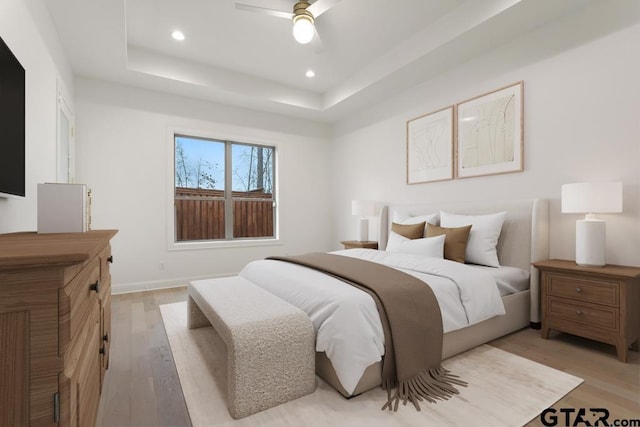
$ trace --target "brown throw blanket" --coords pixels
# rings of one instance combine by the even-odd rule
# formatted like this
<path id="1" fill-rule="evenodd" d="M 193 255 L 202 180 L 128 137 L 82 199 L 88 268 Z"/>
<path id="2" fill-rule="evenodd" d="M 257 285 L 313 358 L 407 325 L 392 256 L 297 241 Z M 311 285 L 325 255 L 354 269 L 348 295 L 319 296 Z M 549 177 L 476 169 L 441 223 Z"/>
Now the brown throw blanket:
<path id="1" fill-rule="evenodd" d="M 321 253 L 296 256 L 267 258 L 298 264 L 324 272 L 368 292 L 375 300 L 381 319 L 385 337 L 385 353 L 382 363 L 382 388 L 388 391 L 388 400 L 382 408 L 397 411 L 399 402 L 411 402 L 420 411 L 419 401 L 426 400 L 434 403 L 438 399 L 447 399 L 458 392 L 455 385 L 466 386 L 466 384 L 441 366 L 443 332 L 440 308 L 432 290 L 422 281 L 408 274 L 380 264 L 345 256 Z M 396 392 L 391 391 L 397 386 Z"/>

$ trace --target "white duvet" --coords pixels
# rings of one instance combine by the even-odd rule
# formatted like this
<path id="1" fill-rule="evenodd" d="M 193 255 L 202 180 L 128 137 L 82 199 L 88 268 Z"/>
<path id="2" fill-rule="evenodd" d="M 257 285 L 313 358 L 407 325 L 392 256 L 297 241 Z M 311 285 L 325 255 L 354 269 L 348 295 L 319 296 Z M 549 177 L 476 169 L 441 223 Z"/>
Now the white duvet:
<path id="1" fill-rule="evenodd" d="M 249 263 L 240 273 L 241 276 L 287 301 L 307 313 L 316 329 L 316 351 L 326 353 L 344 389 L 351 394 L 368 366 L 379 361 L 384 354 L 384 335 L 375 302 L 369 294 L 330 276 L 309 268 L 286 262 L 270 260 L 262 260 Z M 338 255 L 355 257 L 397 268 L 426 282 L 432 289 L 439 303 L 442 315 L 444 333 L 449 332 L 506 313 L 494 278 L 489 273 L 455 262 L 436 258 L 366 249 L 351 249 L 332 253 Z"/>

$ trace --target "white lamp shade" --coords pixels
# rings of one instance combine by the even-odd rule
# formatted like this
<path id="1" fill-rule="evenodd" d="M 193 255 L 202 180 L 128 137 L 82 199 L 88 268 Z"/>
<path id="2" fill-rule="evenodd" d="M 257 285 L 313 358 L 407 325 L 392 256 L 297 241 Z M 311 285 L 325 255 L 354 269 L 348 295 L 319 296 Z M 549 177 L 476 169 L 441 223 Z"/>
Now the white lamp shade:
<path id="1" fill-rule="evenodd" d="M 296 41 L 302 44 L 306 44 L 310 42 L 313 38 L 315 30 L 312 18 L 303 15 L 295 17 L 293 27 L 293 35 Z"/>
<path id="2" fill-rule="evenodd" d="M 373 216 L 378 216 L 380 207 L 378 202 L 366 200 L 352 200 L 352 215 L 356 215 L 364 217 Z"/>
<path id="3" fill-rule="evenodd" d="M 562 185 L 561 207 L 562 213 L 617 213 L 622 212 L 623 200 L 622 182 L 600 182 L 598 183 L 575 183 Z"/>

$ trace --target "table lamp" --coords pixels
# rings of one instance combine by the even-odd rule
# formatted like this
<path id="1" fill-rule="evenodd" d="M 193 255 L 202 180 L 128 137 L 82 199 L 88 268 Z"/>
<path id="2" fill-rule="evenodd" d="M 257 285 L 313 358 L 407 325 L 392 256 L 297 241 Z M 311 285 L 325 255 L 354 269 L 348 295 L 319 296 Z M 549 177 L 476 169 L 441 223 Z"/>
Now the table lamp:
<path id="1" fill-rule="evenodd" d="M 586 213 L 585 219 L 576 221 L 576 263 L 581 266 L 592 267 L 600 267 L 606 265 L 605 256 L 606 237 L 605 228 L 605 221 L 596 217 L 596 213 L 622 213 L 622 182 L 600 182 L 598 183 L 575 183 L 562 185 L 561 208 L 562 213 Z"/>
<path id="2" fill-rule="evenodd" d="M 357 240 L 362 242 L 364 241 L 368 241 L 368 229 L 369 231 L 368 217 L 378 215 L 379 205 L 376 201 L 358 200 L 352 200 L 352 215 L 356 215 L 360 217 L 358 220 L 357 235 Z"/>

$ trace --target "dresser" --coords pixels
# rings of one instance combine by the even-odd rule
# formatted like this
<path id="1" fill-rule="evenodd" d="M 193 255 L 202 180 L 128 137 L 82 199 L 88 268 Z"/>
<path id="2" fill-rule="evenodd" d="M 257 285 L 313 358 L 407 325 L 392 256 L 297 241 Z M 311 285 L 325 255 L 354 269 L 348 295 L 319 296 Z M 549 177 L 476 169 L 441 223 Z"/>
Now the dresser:
<path id="1" fill-rule="evenodd" d="M 551 329 L 558 330 L 614 345 L 620 360 L 626 363 L 630 344 L 634 344 L 636 351 L 640 337 L 640 267 L 609 265 L 602 267 L 582 267 L 569 260 L 547 260 L 532 264 L 541 271 L 542 338 L 548 338 Z"/>
<path id="2" fill-rule="evenodd" d="M 73 426 L 82 427 L 94 425 L 105 371 L 109 363 L 111 286 L 110 265 L 112 259 L 110 241 L 117 230 L 96 230 L 83 233 L 55 234 L 17 233 L 0 235 L 0 426 Z"/>

